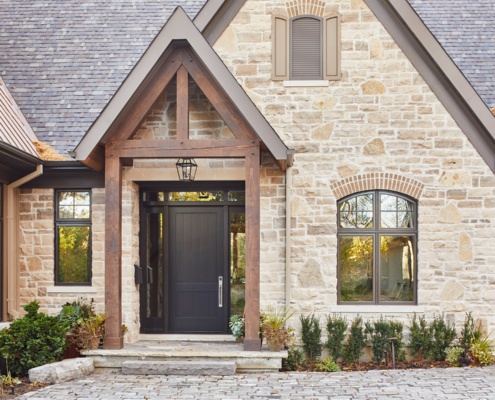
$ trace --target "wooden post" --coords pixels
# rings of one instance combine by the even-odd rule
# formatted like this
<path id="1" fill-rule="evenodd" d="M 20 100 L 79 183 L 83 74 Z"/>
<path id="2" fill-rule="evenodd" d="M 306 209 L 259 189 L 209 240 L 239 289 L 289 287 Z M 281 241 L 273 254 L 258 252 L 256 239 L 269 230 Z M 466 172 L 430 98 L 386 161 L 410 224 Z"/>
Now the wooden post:
<path id="1" fill-rule="evenodd" d="M 188 73 L 184 66 L 181 66 L 177 72 L 177 113 L 176 111 L 177 119 L 177 140 L 185 140 L 189 139 L 189 100 Z"/>
<path id="2" fill-rule="evenodd" d="M 123 347 L 122 324 L 122 285 L 121 262 L 121 245 L 122 241 L 121 222 L 122 211 L 121 198 L 121 162 L 119 157 L 114 155 L 112 151 L 107 148 L 105 166 L 105 312 L 107 317 L 105 328 L 104 349 L 120 349 Z"/>
<path id="3" fill-rule="evenodd" d="M 246 203 L 245 202 L 246 211 L 246 284 L 245 329 L 244 350 L 251 351 L 257 351 L 261 350 L 261 341 L 259 335 L 260 311 L 260 175 L 260 150 L 259 145 L 247 153 L 245 160 L 246 179 L 245 177 Z"/>

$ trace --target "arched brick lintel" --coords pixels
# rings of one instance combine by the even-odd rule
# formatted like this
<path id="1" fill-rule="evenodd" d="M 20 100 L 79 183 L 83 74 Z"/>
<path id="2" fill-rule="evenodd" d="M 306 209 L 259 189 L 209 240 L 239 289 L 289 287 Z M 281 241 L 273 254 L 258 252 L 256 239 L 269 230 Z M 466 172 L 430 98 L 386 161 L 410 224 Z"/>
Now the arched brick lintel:
<path id="1" fill-rule="evenodd" d="M 391 173 L 367 173 L 369 174 L 354 175 L 331 183 L 331 188 L 337 200 L 357 192 L 380 189 L 393 191 L 407 195 L 417 200 L 420 198 L 424 188 L 424 184 L 414 179 Z"/>
<path id="2" fill-rule="evenodd" d="M 321 0 L 293 0 L 286 2 L 286 8 L 288 12 L 289 18 L 292 18 L 301 15 L 313 15 L 323 17 L 325 8 L 325 2 Z"/>

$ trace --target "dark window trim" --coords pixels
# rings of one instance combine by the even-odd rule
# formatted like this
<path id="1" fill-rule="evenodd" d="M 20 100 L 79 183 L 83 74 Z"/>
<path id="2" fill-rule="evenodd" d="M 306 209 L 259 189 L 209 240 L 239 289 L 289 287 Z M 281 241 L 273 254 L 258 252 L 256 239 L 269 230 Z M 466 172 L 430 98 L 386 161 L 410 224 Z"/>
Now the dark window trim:
<path id="1" fill-rule="evenodd" d="M 384 306 L 418 305 L 418 265 L 417 261 L 418 257 L 418 207 L 417 200 L 404 194 L 388 190 L 370 190 L 354 193 L 338 200 L 337 205 L 337 305 L 343 305 Z M 414 276 L 413 301 L 400 301 L 392 302 L 380 301 L 380 238 L 383 236 L 393 236 L 409 236 L 413 237 L 413 258 L 415 267 L 414 272 Z M 373 301 L 368 302 L 350 301 L 341 301 L 341 294 L 340 265 L 340 243 L 339 238 L 343 236 L 373 236 Z M 373 228 L 340 228 L 340 204 L 348 199 L 365 194 L 373 194 Z M 411 228 L 381 228 L 380 194 L 390 194 L 406 200 L 413 204 L 413 222 L 414 226 Z"/>
<path id="2" fill-rule="evenodd" d="M 92 286 L 92 193 L 91 189 L 56 189 L 54 192 L 54 218 L 55 222 L 54 227 L 55 230 L 54 235 L 55 252 L 54 267 L 54 282 L 55 286 Z M 59 282 L 58 280 L 59 264 L 58 266 L 59 258 L 59 239 L 58 228 L 63 226 L 70 227 L 89 227 L 89 243 L 88 260 L 89 282 L 80 283 L 76 282 Z M 89 205 L 90 209 L 90 214 L 89 218 L 72 219 L 62 218 L 58 218 L 58 200 L 60 192 L 88 192 L 90 196 L 90 201 Z"/>

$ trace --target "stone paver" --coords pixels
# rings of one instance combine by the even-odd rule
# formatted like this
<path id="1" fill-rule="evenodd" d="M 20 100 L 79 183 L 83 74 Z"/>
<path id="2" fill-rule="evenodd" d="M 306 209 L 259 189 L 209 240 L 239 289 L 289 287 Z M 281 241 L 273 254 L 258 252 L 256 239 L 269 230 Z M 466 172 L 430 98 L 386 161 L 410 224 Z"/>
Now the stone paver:
<path id="1" fill-rule="evenodd" d="M 98 400 L 145 399 L 149 400 L 168 399 L 220 399 L 224 400 L 245 399 L 303 399 L 318 400 L 322 399 L 341 400 L 355 399 L 359 400 L 404 399 L 409 400 L 452 399 L 491 400 L 495 399 L 495 366 L 482 368 L 460 368 L 415 370 L 326 373 L 239 374 L 234 376 L 221 377 L 207 376 L 149 376 L 123 375 L 119 373 L 107 373 L 94 375 L 85 379 L 55 385 L 18 397 L 18 399 L 43 400 L 71 399 Z"/>

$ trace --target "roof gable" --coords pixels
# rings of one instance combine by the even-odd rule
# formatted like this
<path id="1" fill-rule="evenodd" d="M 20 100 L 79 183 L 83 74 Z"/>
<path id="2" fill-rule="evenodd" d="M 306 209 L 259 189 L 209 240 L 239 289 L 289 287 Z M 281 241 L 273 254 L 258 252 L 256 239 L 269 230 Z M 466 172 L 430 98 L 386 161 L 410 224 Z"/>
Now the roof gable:
<path id="1" fill-rule="evenodd" d="M 154 77 L 156 70 L 172 48 L 171 44 L 175 42 L 187 43 L 227 97 L 235 106 L 242 117 L 249 125 L 277 161 L 284 163 L 288 157 L 288 149 L 259 111 L 187 15 L 181 8 L 177 8 L 173 14 L 108 104 L 100 116 L 91 127 L 75 150 L 75 158 L 88 163 L 88 159 L 97 148 L 100 143 L 106 141 L 110 133 L 135 100 L 136 96 L 146 88 L 148 81 Z"/>

